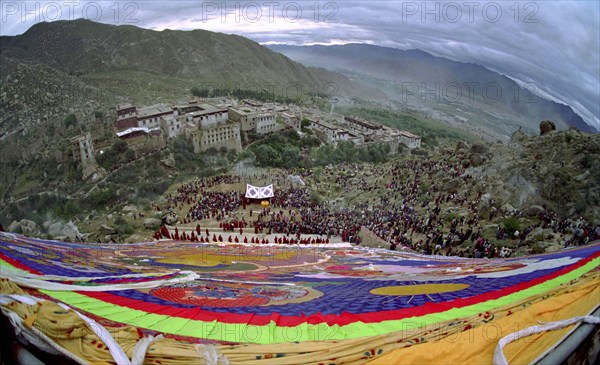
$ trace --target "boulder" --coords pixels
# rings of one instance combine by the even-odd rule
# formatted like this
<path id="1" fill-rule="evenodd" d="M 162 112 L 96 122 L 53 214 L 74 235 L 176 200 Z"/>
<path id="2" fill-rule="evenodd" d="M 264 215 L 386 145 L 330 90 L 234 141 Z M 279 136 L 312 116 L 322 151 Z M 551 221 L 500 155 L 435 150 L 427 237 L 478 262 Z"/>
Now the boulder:
<path id="1" fill-rule="evenodd" d="M 470 152 L 473 153 L 481 154 L 487 152 L 488 150 L 487 145 L 486 147 L 483 143 L 477 142 L 476 142 L 472 144 L 470 148 Z"/>
<path id="2" fill-rule="evenodd" d="M 473 154 L 472 154 L 469 161 L 471 166 L 475 167 L 479 167 L 483 163 L 483 159 L 481 155 L 477 153 Z"/>
<path id="3" fill-rule="evenodd" d="M 22 219 L 19 224 L 21 228 L 22 233 L 27 236 L 30 236 L 35 235 L 39 232 L 38 227 L 36 223 L 30 220 Z"/>
<path id="4" fill-rule="evenodd" d="M 528 234 L 525 240 L 525 243 L 530 243 L 537 242 L 543 240 L 544 236 L 543 228 L 539 227 L 538 227 Z"/>
<path id="5" fill-rule="evenodd" d="M 167 224 L 168 225 L 172 225 L 176 223 L 178 219 L 176 214 L 172 212 L 167 212 L 163 214 L 161 218 L 163 223 Z"/>
<path id="6" fill-rule="evenodd" d="M 122 211 L 125 212 L 130 212 L 134 213 L 138 210 L 136 206 L 130 205 L 126 205 L 128 206 L 123 207 Z"/>
<path id="7" fill-rule="evenodd" d="M 174 157 L 175 156 L 171 153 L 170 155 L 165 158 L 160 160 L 160 162 L 166 166 L 171 168 L 175 168 L 176 167 L 176 163 Z"/>
<path id="8" fill-rule="evenodd" d="M 161 220 L 154 218 L 146 218 L 145 220 L 144 218 L 143 224 L 146 229 L 153 229 L 157 227 L 161 224 Z"/>
<path id="9" fill-rule="evenodd" d="M 545 209 L 542 207 L 538 205 L 531 205 L 524 210 L 525 215 L 528 217 L 538 217 L 541 213 L 545 212 Z"/>
<path id="10" fill-rule="evenodd" d="M 457 178 L 455 178 L 451 180 L 444 184 L 443 189 L 445 191 L 456 191 L 462 184 L 462 180 Z"/>
<path id="11" fill-rule="evenodd" d="M 544 236 L 544 229 L 540 227 L 537 227 L 532 230 L 529 235 L 530 235 L 539 239 L 537 240 L 541 240 Z"/>
<path id="12" fill-rule="evenodd" d="M 468 148 L 468 147 L 465 142 L 459 141 L 456 146 L 455 152 L 456 151 L 463 150 L 467 150 Z"/>
<path id="13" fill-rule="evenodd" d="M 103 226 L 102 224 L 99 230 L 100 230 L 101 234 L 107 235 L 111 235 L 116 234 L 116 229 L 113 227 L 108 226 L 103 224 Z"/>
<path id="14" fill-rule="evenodd" d="M 501 210 L 505 212 L 506 213 L 510 213 L 514 212 L 515 209 L 511 204 L 507 203 L 503 205 L 502 204 Z"/>
<path id="15" fill-rule="evenodd" d="M 488 214 L 490 211 L 492 207 L 490 205 L 489 201 L 484 201 L 482 200 L 479 205 L 479 210 L 480 214 Z"/>
<path id="16" fill-rule="evenodd" d="M 49 234 L 54 237 L 60 236 L 63 229 L 63 225 L 61 222 L 57 222 L 52 224 L 48 227 L 48 234 Z"/>
<path id="17" fill-rule="evenodd" d="M 18 233 L 22 233 L 22 231 L 19 222 L 15 221 L 12 221 L 8 228 L 7 228 L 9 232 Z"/>
<path id="18" fill-rule="evenodd" d="M 539 126 L 540 130 L 540 135 L 544 135 L 552 131 L 556 131 L 556 127 L 554 123 L 551 121 L 548 120 L 540 122 Z"/>
<path id="19" fill-rule="evenodd" d="M 486 193 L 481 196 L 481 202 L 487 202 L 489 203 L 492 198 L 492 195 L 490 193 Z"/>
<path id="20" fill-rule="evenodd" d="M 62 230 L 62 235 L 67 237 L 69 238 L 71 242 L 76 242 L 82 240 L 82 236 L 78 229 L 78 227 L 71 221 L 64 225 L 64 226 Z"/>
<path id="21" fill-rule="evenodd" d="M 95 182 L 106 176 L 106 171 L 105 169 L 100 167 L 94 162 L 85 165 L 82 169 L 82 180 L 85 180 L 84 181 L 89 179 L 93 182 Z"/>
<path id="22" fill-rule="evenodd" d="M 456 246 L 460 245 L 461 241 L 460 237 L 457 235 L 455 235 L 452 237 L 451 246 Z"/>

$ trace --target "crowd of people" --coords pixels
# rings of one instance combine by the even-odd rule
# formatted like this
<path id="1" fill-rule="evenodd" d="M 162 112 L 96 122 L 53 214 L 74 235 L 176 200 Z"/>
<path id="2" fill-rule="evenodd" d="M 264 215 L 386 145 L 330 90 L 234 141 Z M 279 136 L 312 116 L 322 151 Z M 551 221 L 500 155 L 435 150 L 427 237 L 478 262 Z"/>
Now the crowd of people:
<path id="1" fill-rule="evenodd" d="M 302 235 L 326 236 L 317 243 L 324 243 L 334 236 L 340 237 L 344 242 L 361 243 L 359 232 L 364 228 L 389 244 L 390 250 L 402 246 L 424 254 L 451 255 L 470 257 L 509 257 L 513 251 L 504 241 L 514 239 L 519 245 L 536 227 L 551 228 L 556 233 L 573 233 L 573 238 L 564 245 L 585 243 L 600 238 L 600 227 L 589 224 L 583 218 L 575 222 L 560 217 L 546 209 L 538 216 L 540 223 L 529 226 L 512 238 L 502 226 L 497 229 L 495 243 L 484 237 L 483 227 L 480 223 L 484 214 L 480 210 L 484 190 L 460 188 L 467 186 L 478 186 L 459 164 L 428 159 L 403 161 L 387 165 L 367 165 L 345 164 L 323 169 L 316 177 L 311 170 L 281 172 L 271 178 L 277 186 L 267 208 L 245 197 L 243 191 L 217 191 L 212 188 L 223 185 L 254 181 L 258 176 L 244 178 L 234 175 L 224 175 L 196 180 L 178 187 L 177 194 L 167 196 L 166 204 L 156 209 L 169 210 L 190 206 L 183 223 L 211 220 L 217 221 L 223 231 L 247 228 L 255 234 L 281 234 L 283 238 L 274 243 L 313 243 L 310 238 L 301 239 Z M 317 184 L 329 183 L 346 192 L 351 189 L 374 193 L 373 199 L 351 206 L 319 203 L 304 184 L 304 180 Z M 499 211 L 494 199 L 487 199 L 488 209 L 485 218 L 492 220 Z M 215 242 L 224 238 L 207 234 L 204 238 L 198 231 L 196 238 Z M 295 186 L 286 178 L 292 174 L 303 181 L 301 186 Z M 256 243 L 267 243 L 253 237 L 247 242 Z M 224 241 L 236 241 L 231 236 Z M 523 214 L 515 210 L 514 214 Z"/>

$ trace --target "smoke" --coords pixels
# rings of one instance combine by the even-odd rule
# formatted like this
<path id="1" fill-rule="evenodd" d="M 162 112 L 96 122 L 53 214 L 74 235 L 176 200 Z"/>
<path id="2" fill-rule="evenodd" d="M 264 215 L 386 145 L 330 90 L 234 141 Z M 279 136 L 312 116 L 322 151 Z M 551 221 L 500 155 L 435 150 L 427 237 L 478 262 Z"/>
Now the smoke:
<path id="1" fill-rule="evenodd" d="M 292 174 L 288 175 L 288 179 L 292 184 L 293 185 L 297 184 L 303 187 L 306 185 L 304 181 L 301 176 L 297 175 L 290 175 Z"/>
<path id="2" fill-rule="evenodd" d="M 521 183 L 520 187 L 521 187 L 519 198 L 519 202 L 520 206 L 524 206 L 523 205 L 526 201 L 530 200 L 530 197 L 535 197 L 537 196 L 536 191 L 537 190 L 534 184 L 533 185 L 530 181 L 523 179 L 521 179 Z"/>
<path id="3" fill-rule="evenodd" d="M 255 166 L 251 158 L 247 158 L 236 163 L 233 167 L 233 171 L 237 173 L 237 175 L 244 177 L 255 175 L 259 175 L 263 173 L 262 169 Z"/>

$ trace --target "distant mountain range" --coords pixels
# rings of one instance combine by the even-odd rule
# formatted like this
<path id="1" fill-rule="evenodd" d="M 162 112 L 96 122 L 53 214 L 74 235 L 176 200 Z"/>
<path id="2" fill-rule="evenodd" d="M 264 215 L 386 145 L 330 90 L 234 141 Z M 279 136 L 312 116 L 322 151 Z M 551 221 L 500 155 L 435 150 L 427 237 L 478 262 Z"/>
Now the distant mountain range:
<path id="1" fill-rule="evenodd" d="M 189 98 L 191 88 L 197 86 L 215 87 L 232 90 L 236 88 L 273 91 L 277 94 L 290 97 L 311 95 L 334 96 L 333 102 L 338 104 L 373 103 L 380 107 L 411 110 L 464 129 L 471 129 L 506 138 L 519 126 L 536 134 L 539 121 L 551 119 L 561 128 L 571 125 L 586 131 L 592 130 L 570 107 L 543 99 L 520 87 L 510 79 L 477 65 L 451 61 L 420 51 L 407 51 L 367 45 L 321 46 L 302 47 L 280 46 L 265 47 L 244 37 L 200 30 L 186 31 L 154 31 L 127 25 L 115 26 L 84 20 L 37 23 L 21 36 L 0 36 L 0 135 L 9 135 L 32 122 L 38 123 L 82 109 L 84 115 L 126 101 L 141 103 L 164 102 Z M 441 87 L 441 98 L 419 88 L 435 88 L 437 82 Z M 466 83 L 481 85 L 474 89 L 475 98 L 471 101 Z M 456 84 L 461 94 L 458 100 L 452 100 L 457 91 Z M 494 84 L 483 95 L 481 87 Z M 493 93 L 498 89 L 503 93 L 498 97 Z"/>
<path id="2" fill-rule="evenodd" d="M 362 44 L 349 44 L 336 46 L 303 46 L 271 45 L 270 48 L 287 56 L 296 61 L 308 66 L 322 67 L 337 71 L 381 89 L 390 98 L 411 104 L 409 95 L 417 94 L 411 98 L 414 105 L 452 114 L 452 103 L 466 113 L 462 118 L 485 118 L 484 114 L 498 114 L 511 117 L 520 125 L 536 131 L 539 121 L 550 119 L 563 128 L 573 126 L 584 131 L 596 131 L 568 106 L 545 99 L 536 94 L 535 85 L 525 85 L 521 87 L 511 79 L 477 64 L 457 62 L 444 58 L 437 57 L 419 50 L 405 50 Z M 478 114 L 467 113 L 469 108 L 482 109 L 483 113 Z"/>

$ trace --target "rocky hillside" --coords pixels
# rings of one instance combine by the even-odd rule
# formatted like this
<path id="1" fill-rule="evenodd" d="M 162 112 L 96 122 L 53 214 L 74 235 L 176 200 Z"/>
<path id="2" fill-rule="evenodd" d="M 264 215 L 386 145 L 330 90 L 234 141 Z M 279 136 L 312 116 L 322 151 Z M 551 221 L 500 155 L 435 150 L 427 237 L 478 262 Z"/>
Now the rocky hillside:
<path id="1" fill-rule="evenodd" d="M 565 217 L 581 215 L 596 224 L 600 223 L 600 135 L 580 132 L 574 129 L 564 131 L 550 131 L 540 136 L 527 136 L 518 131 L 514 133 L 508 146 L 497 145 L 484 148 L 481 154 L 472 154 L 473 146 L 468 150 L 459 145 L 452 159 L 462 160 L 465 166 L 470 166 L 467 171 L 483 183 L 482 187 L 489 199 L 495 199 L 499 206 L 508 204 L 507 208 L 526 210 L 532 206 L 545 206 Z M 484 162 L 472 164 L 473 159 Z"/>
<path id="2" fill-rule="evenodd" d="M 228 81 L 233 82 L 298 82 L 302 85 L 310 85 L 316 82 L 322 82 L 324 76 L 334 80 L 338 75 L 314 69 L 309 69 L 244 37 L 211 32 L 202 30 L 186 31 L 175 31 L 167 30 L 159 32 L 130 26 L 114 26 L 83 20 L 37 23 L 25 33 L 19 36 L 1 38 L 1 53 L 5 56 L 42 63 L 70 74 L 87 74 L 128 70 L 133 71 L 143 71 L 175 77 L 191 77 L 208 82 Z"/>
<path id="3" fill-rule="evenodd" d="M 191 78 L 199 82 L 214 83 L 229 83 L 242 86 L 246 83 L 278 84 L 281 88 L 288 83 L 296 83 L 302 87 L 311 89 L 316 84 L 331 82 L 339 83 L 342 89 L 349 89 L 350 81 L 344 76 L 321 69 L 308 68 L 288 58 L 244 37 L 200 30 L 186 31 L 154 31 L 127 25 L 121 26 L 108 25 L 84 20 L 37 23 L 22 35 L 0 37 L 0 53 L 5 57 L 40 63 L 72 75 L 84 75 L 123 71 L 144 72 L 176 78 Z"/>
<path id="4" fill-rule="evenodd" d="M 154 103 L 188 98 L 193 87 L 216 87 L 227 90 L 242 89 L 256 91 L 265 91 L 294 99 L 318 96 L 355 97 L 361 95 L 365 89 L 355 85 L 345 76 L 323 69 L 306 67 L 247 38 L 201 30 L 187 31 L 154 31 L 131 26 L 114 26 L 83 20 L 37 23 L 22 35 L 0 37 L 0 112 L 4 119 L 0 129 L 0 135 L 14 133 L 18 123 L 26 125 L 43 121 L 53 116 L 63 117 L 69 110 L 85 115 L 99 107 L 112 108 L 118 102 Z"/>
<path id="5" fill-rule="evenodd" d="M 107 104 L 116 102 L 118 100 L 102 89 L 89 84 L 75 76 L 66 73 L 41 63 L 26 61 L 19 61 L 13 58 L 0 56 L 0 62 L 2 69 L 2 82 L 0 86 L 0 109 L 2 113 L 2 119 L 0 123 L 0 131 L 4 134 L 13 133 L 22 131 L 32 124 L 46 124 L 57 116 L 63 117 L 76 109 L 80 111 L 80 114 L 87 115 Z M 2 134 L 2 138 L 9 137 Z"/>

